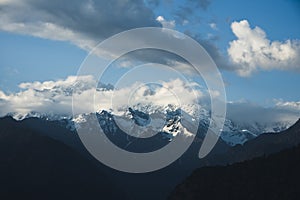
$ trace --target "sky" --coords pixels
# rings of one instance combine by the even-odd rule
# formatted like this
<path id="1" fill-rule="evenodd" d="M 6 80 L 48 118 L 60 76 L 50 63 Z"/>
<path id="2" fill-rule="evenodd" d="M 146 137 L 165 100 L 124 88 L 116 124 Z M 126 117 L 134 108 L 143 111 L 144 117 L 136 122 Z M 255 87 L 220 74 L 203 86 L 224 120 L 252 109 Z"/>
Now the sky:
<path id="1" fill-rule="evenodd" d="M 72 1 L 22 0 L 0 0 L 0 100 L 8 102 L 25 93 L 28 88 L 20 87 L 23 83 L 29 83 L 50 81 L 69 80 L 68 77 L 76 75 L 82 62 L 94 46 L 113 35 L 133 28 L 146 27 L 163 27 L 179 31 L 188 35 L 200 43 L 213 59 L 221 72 L 224 82 L 228 102 L 246 103 L 267 107 L 286 107 L 290 109 L 300 111 L 300 94 L 297 88 L 300 82 L 300 1 L 294 0 L 255 0 L 251 1 L 219 0 L 161 0 L 142 0 L 132 1 L 114 0 L 110 1 L 76 0 Z M 163 63 L 178 59 L 171 55 L 165 56 L 167 60 L 159 59 L 159 54 L 142 55 L 148 52 L 141 52 L 143 59 L 156 60 Z"/>

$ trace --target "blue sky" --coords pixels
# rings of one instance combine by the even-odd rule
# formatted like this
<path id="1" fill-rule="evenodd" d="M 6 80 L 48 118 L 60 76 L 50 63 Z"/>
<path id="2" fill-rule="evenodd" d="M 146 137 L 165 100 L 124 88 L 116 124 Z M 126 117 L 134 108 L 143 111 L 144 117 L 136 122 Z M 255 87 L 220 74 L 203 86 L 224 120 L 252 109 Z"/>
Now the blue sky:
<path id="1" fill-rule="evenodd" d="M 122 16 L 122 13 L 118 14 L 108 12 L 106 18 L 101 21 L 101 31 L 113 27 L 111 32 L 105 32 L 97 39 L 93 34 L 94 26 L 82 27 L 78 26 L 74 28 L 69 22 L 58 19 L 49 18 L 51 23 L 65 30 L 69 30 L 81 36 L 72 36 L 64 38 L 64 35 L 54 36 L 58 32 L 48 33 L 39 32 L 40 20 L 38 13 L 49 13 L 56 11 L 50 10 L 51 6 L 58 10 L 66 12 L 65 18 L 68 19 L 68 14 L 72 15 L 71 11 L 55 3 L 35 6 L 37 10 L 32 12 L 32 17 L 22 19 L 22 12 L 18 12 L 15 8 L 22 9 L 32 9 L 33 5 L 26 5 L 26 1 L 7 3 L 7 1 L 0 1 L 0 7 L 7 11 L 0 14 L 4 21 L 0 23 L 0 53 L 1 57 L 0 64 L 0 90 L 9 93 L 19 91 L 18 84 L 25 82 L 41 81 L 63 79 L 70 75 L 75 75 L 81 63 L 88 53 L 88 48 L 84 48 L 81 43 L 76 42 L 76 39 L 84 39 L 96 41 L 100 41 L 115 33 L 132 28 L 143 26 L 160 25 L 155 19 L 160 16 L 174 29 L 197 37 L 215 47 L 221 55 L 225 63 L 230 62 L 230 57 L 227 52 L 230 42 L 237 39 L 231 27 L 233 21 L 247 20 L 253 30 L 257 25 L 266 33 L 266 37 L 270 42 L 277 41 L 283 43 L 287 40 L 300 41 L 300 3 L 292 0 L 261 1 L 257 0 L 253 1 L 216 0 L 208 1 L 189 1 L 176 1 L 166 0 L 156 4 L 140 2 L 137 6 L 147 9 L 148 12 L 136 13 L 138 20 L 132 19 L 131 13 L 125 13 L 128 18 Z M 247 76 L 242 76 L 236 71 L 240 63 L 235 63 L 235 69 L 220 67 L 226 86 L 227 97 L 229 101 L 238 101 L 243 100 L 265 105 L 272 104 L 274 99 L 295 102 L 300 100 L 300 94 L 296 88 L 300 82 L 300 69 L 299 62 L 292 62 L 288 60 L 288 64 L 283 63 L 282 67 L 273 67 L 268 63 L 264 67 L 258 66 L 261 62 L 254 63 L 256 69 Z M 10 24 L 23 22 L 23 28 L 9 26 Z M 103 12 L 95 4 L 93 12 Z M 127 23 L 124 29 L 118 27 L 123 23 Z M 300 49 L 295 41 L 295 52 Z M 192 12 L 183 13 L 183 7 Z M 86 1 L 88 5 L 94 5 L 93 1 Z M 114 15 L 115 20 L 110 20 L 110 15 Z M 12 13 L 11 9 L 19 13 Z M 123 22 L 122 18 L 128 20 Z M 175 25 L 172 27 L 172 20 Z M 93 19 L 88 22 L 93 23 Z"/>

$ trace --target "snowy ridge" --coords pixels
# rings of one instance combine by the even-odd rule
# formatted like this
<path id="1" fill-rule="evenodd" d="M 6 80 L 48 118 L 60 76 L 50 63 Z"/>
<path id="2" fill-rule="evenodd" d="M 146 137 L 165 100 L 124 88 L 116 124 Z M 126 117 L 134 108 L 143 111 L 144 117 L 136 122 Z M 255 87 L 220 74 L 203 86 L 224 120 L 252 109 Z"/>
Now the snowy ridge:
<path id="1" fill-rule="evenodd" d="M 183 109 L 170 105 L 165 106 L 143 105 L 139 104 L 132 107 L 125 107 L 114 114 L 114 112 L 110 112 L 103 110 L 96 113 L 100 124 L 110 132 L 114 133 L 118 130 L 116 126 L 129 127 L 133 124 L 144 127 L 150 126 L 154 131 L 161 132 L 167 139 L 171 140 L 180 132 L 188 136 L 198 131 L 194 121 L 198 116 L 199 120 L 200 126 L 207 127 L 210 121 L 210 112 L 203 108 L 196 110 L 194 105 L 186 105 L 182 106 Z M 279 132 L 286 129 L 294 123 L 289 121 L 283 122 L 267 123 L 263 124 L 258 122 L 249 124 L 245 123 L 238 123 L 226 118 L 221 137 L 221 139 L 229 145 L 233 146 L 238 144 L 242 144 L 249 140 L 254 138 L 263 133 L 267 132 L 271 133 Z M 73 117 L 65 115 L 49 114 L 44 114 L 36 112 L 30 112 L 25 114 L 15 113 L 7 114 L 17 120 L 22 120 L 33 117 L 51 121 L 62 120 L 66 121 L 66 127 L 71 130 L 74 131 L 79 128 L 82 124 L 87 122 L 90 114 L 80 114 Z M 161 122 L 154 116 L 159 115 L 164 117 L 164 123 Z M 113 119 L 119 119 L 117 124 L 112 123 Z M 182 118 L 186 119 L 184 124 Z"/>
<path id="2" fill-rule="evenodd" d="M 117 126 L 134 133 L 136 131 L 128 129 L 134 125 L 134 128 L 152 130 L 155 132 L 163 132 L 169 139 L 180 133 L 187 135 L 199 133 L 200 137 L 204 137 L 205 129 L 210 123 L 210 111 L 208 97 L 205 91 L 199 89 L 197 97 L 188 89 L 189 85 L 178 79 L 167 81 L 161 83 L 163 87 L 156 87 L 144 86 L 139 88 L 134 94 L 128 107 L 129 100 L 128 95 L 138 86 L 136 85 L 115 89 L 113 85 L 100 83 L 91 76 L 70 76 L 65 79 L 54 81 L 23 83 L 19 84 L 20 92 L 9 94 L 0 91 L 0 116 L 4 116 L 8 115 L 17 120 L 22 120 L 32 117 L 55 121 L 63 121 L 67 128 L 74 131 L 88 121 L 91 112 L 94 112 L 95 107 L 99 108 L 97 115 L 99 122 L 104 124 L 102 127 L 108 126 L 110 131 L 117 130 L 115 126 L 111 121 L 116 120 Z M 293 124 L 299 117 L 299 113 L 298 104 L 284 103 L 279 102 L 271 108 L 267 108 L 246 102 L 227 102 L 227 119 L 222 130 L 221 139 L 230 145 L 242 144 L 248 140 L 253 138 L 262 133 L 269 132 L 278 132 L 286 129 Z M 180 104 L 166 88 L 171 88 L 179 94 L 183 99 Z M 74 96 L 79 98 L 76 107 L 79 108 L 75 116 L 72 116 L 72 108 L 74 107 L 72 99 Z M 169 115 L 177 110 L 182 111 L 173 119 L 168 119 Z M 90 101 L 90 97 L 95 95 L 96 100 L 93 106 Z M 112 94 L 115 98 L 112 107 Z M 200 130 L 196 131 L 199 124 Z M 176 119 L 179 115 L 179 120 Z"/>

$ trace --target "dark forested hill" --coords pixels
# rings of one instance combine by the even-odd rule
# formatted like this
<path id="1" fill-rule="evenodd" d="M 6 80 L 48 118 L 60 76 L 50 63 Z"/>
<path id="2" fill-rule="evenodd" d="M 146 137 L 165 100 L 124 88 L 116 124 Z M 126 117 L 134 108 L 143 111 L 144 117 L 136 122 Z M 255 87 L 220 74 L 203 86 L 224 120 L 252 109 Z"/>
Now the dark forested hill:
<path id="1" fill-rule="evenodd" d="M 87 152 L 82 145 L 76 133 L 67 129 L 65 121 L 49 121 L 37 118 L 29 118 L 18 122 L 10 117 L 2 117 L 0 123 L 0 199 L 9 199 L 13 198 L 17 199 L 30 197 L 32 199 L 43 197 L 51 199 L 67 199 L 71 198 L 79 199 L 83 198 L 91 199 L 95 198 L 116 199 L 129 197 L 133 199 L 165 199 L 175 186 L 184 180 L 195 169 L 203 166 L 222 165 L 241 161 L 264 155 L 268 155 L 295 146 L 300 143 L 300 123 L 299 121 L 287 130 L 276 134 L 263 134 L 241 146 L 230 147 L 220 140 L 210 154 L 205 159 L 198 159 L 197 155 L 202 141 L 196 138 L 192 145 L 182 157 L 168 167 L 155 172 L 143 174 L 129 174 L 116 171 L 109 168 L 94 160 Z M 227 184 L 228 179 L 223 179 L 227 181 L 220 180 L 219 185 Z M 202 168 L 205 170 L 213 170 L 210 168 Z M 215 173 L 223 174 L 223 171 Z M 258 189 L 259 185 L 253 189 Z M 242 190 L 236 186 L 237 190 Z M 250 189 L 253 190 L 252 184 Z M 221 169 L 221 167 L 215 167 Z"/>
<path id="2" fill-rule="evenodd" d="M 251 200 L 257 200 L 261 199 L 268 200 L 284 200 L 282 199 L 296 200 L 300 199 L 300 146 L 299 146 L 271 155 L 261 157 L 227 166 L 205 167 L 195 171 L 182 183 L 176 187 L 169 199 L 176 200 L 182 199 L 186 200 L 199 199 L 207 199 L 212 200 L 216 199 L 231 200 Z"/>
<path id="3" fill-rule="evenodd" d="M 237 145 L 233 147 L 229 148 L 223 148 L 223 150 L 216 154 L 210 154 L 202 160 L 202 162 L 199 167 L 204 166 L 223 165 L 230 164 L 247 160 L 261 156 L 270 154 L 275 153 L 288 148 L 294 147 L 300 144 L 300 118 L 296 123 L 286 130 L 278 133 L 264 133 L 253 139 L 248 141 L 243 145 Z"/>
<path id="4" fill-rule="evenodd" d="M 96 166 L 80 154 L 64 144 L 60 142 L 39 134 L 29 129 L 16 125 L 17 122 L 10 118 L 4 118 L 0 124 L 0 199 L 114 199 L 127 198 L 119 192 L 114 192 L 118 189 L 110 182 L 105 174 L 100 172 Z"/>

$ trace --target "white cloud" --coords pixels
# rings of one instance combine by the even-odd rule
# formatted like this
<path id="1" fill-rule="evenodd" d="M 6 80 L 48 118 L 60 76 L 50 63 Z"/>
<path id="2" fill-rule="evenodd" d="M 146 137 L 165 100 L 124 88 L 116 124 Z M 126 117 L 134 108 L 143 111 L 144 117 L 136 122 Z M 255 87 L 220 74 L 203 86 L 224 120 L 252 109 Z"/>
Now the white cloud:
<path id="1" fill-rule="evenodd" d="M 72 2 L 62 3 L 60 1 L 38 0 L 2 0 L 0 3 L 0 31 L 4 31 L 27 35 L 54 40 L 69 42 L 87 51 L 92 49 L 103 40 L 120 32 L 136 28 L 147 27 L 162 27 L 175 29 L 176 25 L 175 20 L 166 20 L 163 15 L 156 17 L 153 11 L 148 7 L 146 2 L 142 0 L 112 0 L 108 1 L 102 0 L 97 1 L 93 0 L 82 1 L 80 0 L 72 0 Z M 132 56 L 133 52 L 126 55 L 129 59 L 144 62 L 151 61 L 155 63 L 168 64 L 174 61 L 184 62 L 179 56 L 162 54 L 162 52 L 154 54 L 146 54 L 150 52 L 141 50 L 136 54 L 136 57 Z M 130 47 L 132 43 L 144 45 L 148 45 L 147 34 L 135 35 L 127 40 L 121 42 L 121 44 L 112 45 L 112 48 L 106 49 L 96 49 L 93 53 L 103 56 L 106 59 L 115 59 L 116 46 Z M 195 37 L 206 49 L 216 62 L 218 66 L 223 67 L 223 64 L 218 64 L 223 61 L 217 48 L 210 41 Z M 184 46 L 184 34 L 174 34 L 172 39 L 168 36 L 162 36 L 162 34 L 155 35 L 159 41 L 166 46 L 176 46 L 173 39 L 180 39 Z M 200 7 L 205 8 L 210 3 L 206 0 L 188 3 L 195 9 Z M 189 23 L 188 18 L 184 19 L 183 24 Z M 130 62 L 124 62 L 121 66 L 127 66 Z"/>
<path id="2" fill-rule="evenodd" d="M 184 26 L 190 23 L 189 22 L 189 21 L 185 19 L 184 21 L 183 19 L 182 25 Z"/>
<path id="3" fill-rule="evenodd" d="M 300 101 L 296 102 L 298 101 L 290 101 L 276 100 L 275 103 L 276 101 L 276 106 L 280 108 L 289 109 L 294 111 L 297 112 L 297 111 L 300 112 Z"/>
<path id="4" fill-rule="evenodd" d="M 72 112 L 71 108 L 72 102 L 72 93 L 90 93 L 92 88 L 97 84 L 91 76 L 84 76 L 77 79 L 73 75 L 64 80 L 52 81 L 38 82 L 26 83 L 22 83 L 18 86 L 22 89 L 20 92 L 10 94 L 6 94 L 0 90 L 0 114 L 1 116 L 5 115 L 9 113 L 17 113 L 21 115 L 25 115 L 30 112 L 38 112 L 44 114 L 53 114 L 70 115 Z M 85 104 L 84 99 L 82 102 L 82 106 L 86 108 L 90 107 L 90 105 Z"/>
<path id="5" fill-rule="evenodd" d="M 175 20 L 173 20 L 167 21 L 163 16 L 159 16 L 155 19 L 163 25 L 163 29 L 164 28 L 174 29 L 176 25 Z"/>
<path id="6" fill-rule="evenodd" d="M 244 76 L 249 76 L 254 72 L 260 70 L 270 70 L 274 69 L 287 70 L 300 70 L 300 41 L 298 40 L 274 41 L 270 41 L 267 37 L 265 32 L 259 27 L 251 28 L 247 20 L 243 20 L 239 22 L 234 22 L 231 24 L 231 28 L 237 39 L 232 41 L 229 43 L 228 54 L 231 60 L 236 66 L 236 70 L 239 75 Z"/>
<path id="7" fill-rule="evenodd" d="M 125 2 L 122 0 L 101 1 L 87 0 L 89 1 L 74 0 L 71 2 L 61 3 L 56 1 L 40 0 L 2 0 L 0 3 L 0 30 L 22 34 L 31 35 L 38 37 L 55 40 L 70 42 L 88 51 L 92 49 L 97 44 L 102 40 L 117 33 L 133 28 L 149 26 L 157 26 L 161 25 L 155 19 L 153 12 L 147 7 L 143 1 L 138 1 L 130 0 Z M 115 13 L 112 16 L 111 12 Z"/>
<path id="8" fill-rule="evenodd" d="M 227 112 L 227 117 L 233 121 L 240 124 L 246 124 L 246 123 L 255 125 L 255 124 L 259 125 L 263 124 L 265 125 L 269 125 L 280 122 L 281 123 L 286 123 L 290 125 L 297 121 L 300 116 L 300 109 L 291 109 L 291 107 L 283 106 L 281 105 L 288 104 L 288 102 L 281 101 L 281 104 L 276 104 L 271 107 L 265 107 L 246 101 L 242 101 L 238 102 L 234 102 L 228 103 Z"/>
<path id="9" fill-rule="evenodd" d="M 139 103 L 145 107 L 149 105 L 160 108 L 168 107 L 169 104 L 181 107 L 186 113 L 194 113 L 198 108 L 193 107 L 200 102 L 202 108 L 209 109 L 210 100 L 209 93 L 204 87 L 194 82 L 189 83 L 185 82 L 180 79 L 159 82 L 160 86 L 155 85 L 144 85 L 140 83 L 136 83 L 120 88 L 112 90 L 107 85 L 103 85 L 95 91 L 97 83 L 92 76 L 84 76 L 78 77 L 74 76 L 70 76 L 65 79 L 54 81 L 20 83 L 19 87 L 21 91 L 15 93 L 7 94 L 0 90 L 0 116 L 15 112 L 16 116 L 23 117 L 28 113 L 33 112 L 50 115 L 57 115 L 72 116 L 72 95 L 76 96 L 77 114 L 93 112 L 97 110 L 106 110 L 118 115 L 124 114 L 124 108 L 130 106 L 134 107 Z M 300 102 L 277 100 L 274 106 L 268 108 L 245 101 L 227 103 L 227 118 L 241 125 L 246 124 L 262 124 L 269 125 L 279 122 L 291 125 L 300 117 Z M 217 91 L 211 91 L 211 95 L 215 97 L 219 95 Z M 95 108 L 92 100 L 95 99 Z"/>
<path id="10" fill-rule="evenodd" d="M 26 82 L 19 84 L 19 88 L 24 89 L 31 89 L 39 91 L 43 91 L 50 90 L 54 88 L 58 89 L 63 89 L 72 88 L 72 92 L 75 88 L 75 90 L 81 90 L 79 91 L 90 89 L 96 85 L 96 81 L 94 80 L 92 76 L 70 76 L 63 80 L 52 81 L 38 82 L 39 81 L 31 82 Z"/>
<path id="11" fill-rule="evenodd" d="M 3 17 L 0 23 L 0 29 L 4 31 L 17 33 L 22 34 L 31 35 L 37 37 L 55 40 L 60 41 L 67 41 L 72 43 L 83 49 L 87 50 L 91 50 L 96 44 L 93 40 L 79 33 L 67 28 L 48 22 L 40 22 L 31 24 L 27 24 L 22 22 L 9 22 L 11 21 L 5 19 Z"/>
<path id="12" fill-rule="evenodd" d="M 217 24 L 215 23 L 210 23 L 209 25 L 213 30 L 217 30 L 218 28 L 217 29 Z"/>
<path id="13" fill-rule="evenodd" d="M 196 104 L 197 98 L 202 96 L 202 92 L 200 90 L 194 91 L 190 89 L 195 86 L 194 83 L 189 84 L 179 79 L 168 81 L 162 81 L 158 84 L 162 86 L 153 88 L 148 85 L 143 85 L 139 83 L 113 90 L 105 89 L 107 85 L 102 85 L 102 88 L 95 90 L 97 83 L 92 76 L 84 76 L 78 77 L 74 76 L 70 76 L 63 80 L 39 82 L 33 82 L 21 83 L 19 86 L 21 90 L 20 92 L 9 94 L 0 91 L 0 116 L 3 116 L 9 113 L 16 113 L 22 116 L 26 116 L 27 113 L 34 112 L 53 115 L 55 114 L 71 116 L 72 114 L 72 95 L 76 96 L 79 110 L 80 113 L 87 113 L 95 111 L 94 108 L 98 110 L 112 110 L 117 113 L 119 108 L 123 108 L 128 106 L 128 103 L 133 106 L 139 103 L 147 105 L 149 104 L 162 107 L 168 106 L 168 103 L 179 107 L 182 104 Z M 95 96 L 95 107 L 91 103 L 91 102 Z"/>

